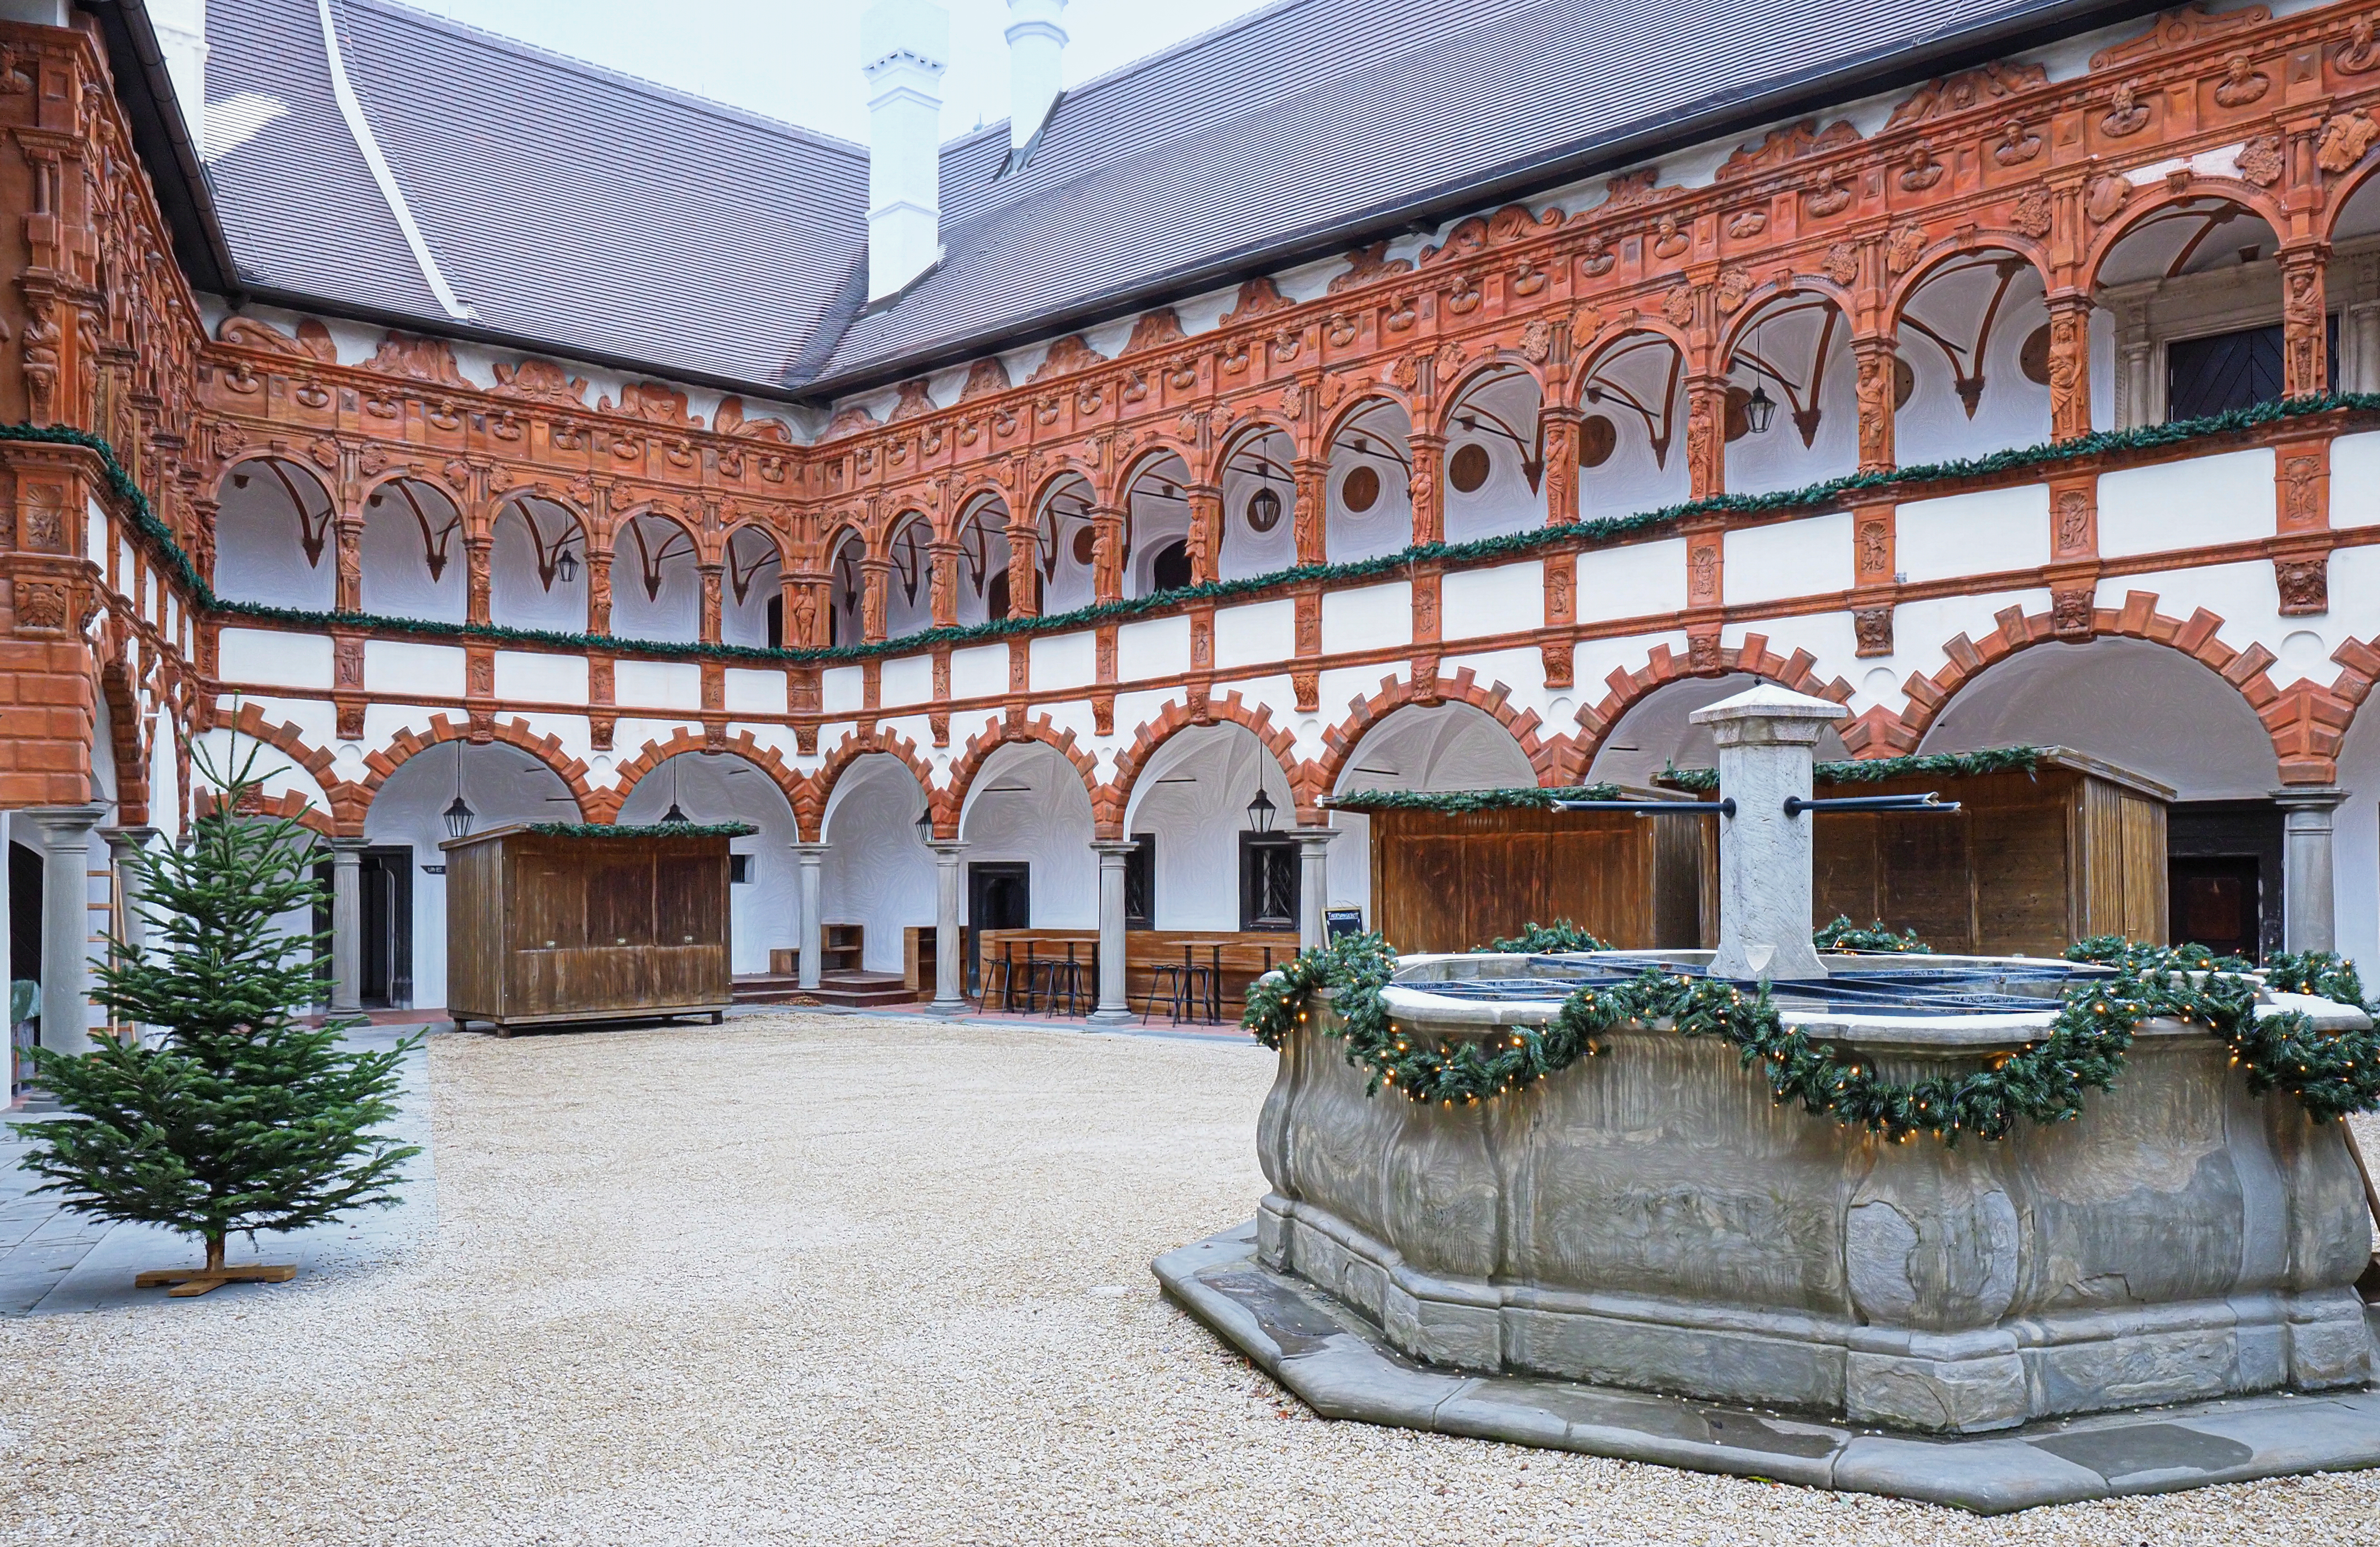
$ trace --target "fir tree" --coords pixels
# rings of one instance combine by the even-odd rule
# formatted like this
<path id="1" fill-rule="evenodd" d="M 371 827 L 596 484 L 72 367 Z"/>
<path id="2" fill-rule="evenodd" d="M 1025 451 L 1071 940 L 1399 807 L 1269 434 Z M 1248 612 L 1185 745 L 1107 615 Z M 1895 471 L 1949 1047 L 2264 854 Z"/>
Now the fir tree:
<path id="1" fill-rule="evenodd" d="M 285 928 L 293 910 L 308 918 L 322 893 L 312 878 L 315 840 L 300 823 L 237 810 L 261 782 L 255 743 L 241 756 L 226 772 L 197 748 L 193 762 L 221 795 L 181 843 L 146 855 L 148 947 L 135 951 L 111 936 L 107 956 L 93 959 L 98 998 L 119 1021 L 152 1028 L 153 1037 L 96 1035 L 87 1052 L 35 1051 L 36 1075 L 70 1116 L 14 1126 L 33 1145 L 22 1163 L 69 1207 L 108 1220 L 155 1224 L 203 1241 L 207 1265 L 194 1273 L 141 1274 L 141 1283 L 184 1282 L 177 1294 L 200 1293 L 232 1278 L 287 1278 L 289 1270 L 225 1268 L 226 1236 L 328 1223 L 358 1207 L 395 1204 L 403 1163 L 419 1151 L 372 1130 L 394 1115 L 398 1066 L 411 1041 L 384 1052 L 348 1052 L 340 1043 L 355 1019 L 310 1028 L 298 1020 L 319 992 L 312 959 L 322 937 Z"/>

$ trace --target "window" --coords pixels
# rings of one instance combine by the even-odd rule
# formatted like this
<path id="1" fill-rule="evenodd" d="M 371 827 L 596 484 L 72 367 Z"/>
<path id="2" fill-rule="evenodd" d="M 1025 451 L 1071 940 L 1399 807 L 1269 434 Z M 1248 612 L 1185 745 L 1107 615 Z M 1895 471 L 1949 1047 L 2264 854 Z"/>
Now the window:
<path id="1" fill-rule="evenodd" d="M 766 644 L 769 649 L 780 649 L 784 647 L 783 595 L 768 598 L 766 609 Z"/>
<path id="2" fill-rule="evenodd" d="M 1185 589 L 1191 582 L 1191 566 L 1184 540 L 1175 540 L 1156 553 L 1151 561 L 1151 580 L 1153 592 L 1163 592 Z"/>
<path id="3" fill-rule="evenodd" d="M 1124 910 L 1126 929 L 1154 929 L 1154 893 L 1156 838 L 1154 834 L 1136 834 L 1132 835 L 1133 850 L 1125 857 L 1124 878 Z"/>
<path id="4" fill-rule="evenodd" d="M 2278 399 L 2284 395 L 2283 329 L 2277 324 L 2169 342 L 2167 347 L 2168 380 L 2168 419 L 2179 420 L 2205 417 Z M 2338 318 L 2328 318 L 2327 341 L 2330 378 L 2336 380 L 2338 368 Z"/>
<path id="5" fill-rule="evenodd" d="M 730 857 L 730 874 L 729 879 L 731 883 L 748 883 L 752 881 L 751 869 L 753 856 L 748 854 L 732 853 Z"/>
<path id="6" fill-rule="evenodd" d="M 1295 841 L 1283 834 L 1244 833 L 1240 834 L 1241 930 L 1294 931 L 1298 927 L 1299 870 Z"/>

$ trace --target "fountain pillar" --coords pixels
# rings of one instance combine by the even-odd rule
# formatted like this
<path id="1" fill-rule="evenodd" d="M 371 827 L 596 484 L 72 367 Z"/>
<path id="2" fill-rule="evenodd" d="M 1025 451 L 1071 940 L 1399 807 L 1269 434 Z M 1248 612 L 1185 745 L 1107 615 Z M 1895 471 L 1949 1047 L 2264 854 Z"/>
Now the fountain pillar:
<path id="1" fill-rule="evenodd" d="M 1710 726 L 1717 749 L 1719 791 L 1735 804 L 1734 815 L 1720 818 L 1720 940 L 1707 971 L 1714 977 L 1786 981 L 1828 977 L 1812 943 L 1814 864 L 1812 813 L 1787 814 L 1787 801 L 1812 798 L 1815 742 L 1822 732 L 1848 713 L 1837 703 L 1764 684 L 1692 713 L 1692 723 Z"/>

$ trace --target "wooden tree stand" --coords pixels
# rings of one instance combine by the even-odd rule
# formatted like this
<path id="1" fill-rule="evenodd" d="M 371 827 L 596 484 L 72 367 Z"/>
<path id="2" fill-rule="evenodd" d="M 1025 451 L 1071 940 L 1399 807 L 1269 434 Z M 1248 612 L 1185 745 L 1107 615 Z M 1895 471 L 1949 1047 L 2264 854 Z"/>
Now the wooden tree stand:
<path id="1" fill-rule="evenodd" d="M 249 1264 L 202 1268 L 143 1271 L 136 1275 L 135 1287 L 142 1288 L 174 1285 L 168 1292 L 171 1297 L 190 1297 L 203 1295 L 223 1285 L 232 1283 L 285 1283 L 293 1280 L 297 1271 L 295 1264 Z"/>

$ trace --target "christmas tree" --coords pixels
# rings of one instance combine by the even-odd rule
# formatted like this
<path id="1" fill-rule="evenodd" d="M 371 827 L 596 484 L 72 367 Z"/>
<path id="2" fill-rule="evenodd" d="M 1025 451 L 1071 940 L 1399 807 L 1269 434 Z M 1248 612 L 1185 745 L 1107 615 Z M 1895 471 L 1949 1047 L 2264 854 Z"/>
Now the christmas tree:
<path id="1" fill-rule="evenodd" d="M 121 1025 L 151 1028 L 152 1036 L 97 1034 L 85 1053 L 34 1052 L 36 1075 L 69 1116 L 14 1126 L 32 1145 L 22 1163 L 69 1207 L 104 1219 L 159 1224 L 204 1242 L 204 1268 L 140 1273 L 139 1285 L 176 1284 L 176 1296 L 201 1294 L 226 1281 L 286 1281 L 294 1267 L 225 1264 L 227 1236 L 327 1223 L 360 1207 L 395 1203 L 403 1163 L 419 1151 L 372 1130 L 394 1115 L 398 1066 L 412 1041 L 378 1053 L 342 1047 L 351 1019 L 309 1028 L 299 1018 L 319 993 L 313 959 L 323 937 L 285 927 L 291 913 L 309 920 L 322 892 L 313 880 L 314 836 L 296 821 L 240 811 L 266 775 L 257 769 L 259 747 L 234 739 L 228 770 L 194 747 L 193 761 L 220 796 L 180 844 L 144 856 L 148 946 L 136 950 L 111 937 L 106 956 L 93 959 L 97 998 Z"/>

